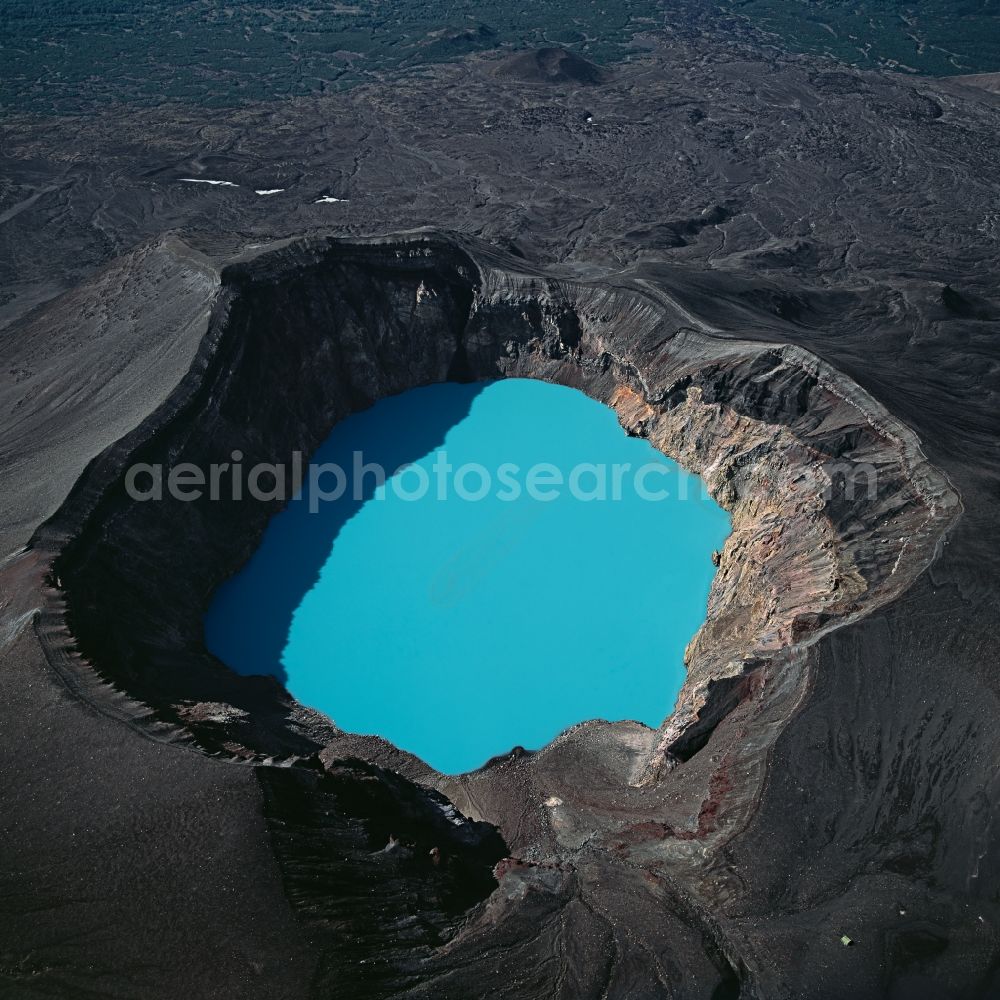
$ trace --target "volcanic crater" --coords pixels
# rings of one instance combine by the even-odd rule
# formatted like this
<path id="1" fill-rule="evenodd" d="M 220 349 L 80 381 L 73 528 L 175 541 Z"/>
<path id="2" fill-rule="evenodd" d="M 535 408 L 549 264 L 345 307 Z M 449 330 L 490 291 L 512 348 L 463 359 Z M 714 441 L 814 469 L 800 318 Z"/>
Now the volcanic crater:
<path id="1" fill-rule="evenodd" d="M 394 911 L 394 879 L 423 878 L 426 921 L 405 952 L 373 932 L 355 947 L 382 956 L 377 990 L 411 974 L 415 954 L 446 967 L 522 902 L 524 885 L 564 905 L 606 863 L 676 880 L 744 825 L 759 797 L 767 754 L 810 682 L 803 651 L 819 637 L 884 605 L 906 590 L 932 559 L 962 507 L 948 479 L 926 460 L 913 433 L 853 382 L 802 348 L 734 338 L 702 323 L 633 274 L 581 281 L 448 232 L 420 231 L 364 240 L 313 237 L 253 248 L 218 267 L 173 237 L 135 256 L 135 268 L 160 268 L 159 298 L 201 287 L 205 329 L 189 373 L 151 416 L 92 461 L 64 504 L 36 533 L 30 545 L 48 568 L 46 603 L 35 625 L 52 667 L 86 701 L 153 739 L 178 742 L 233 761 L 272 765 L 259 768 L 285 880 L 305 917 L 335 928 Z M 329 719 L 300 705 L 271 677 L 238 677 L 205 650 L 201 621 L 214 589 L 248 560 L 278 504 L 250 500 L 138 503 L 125 494 L 124 471 L 134 462 L 212 464 L 239 449 L 247 462 L 286 462 L 295 450 L 311 454 L 339 420 L 385 397 L 423 384 L 509 377 L 536 378 L 571 386 L 614 408 L 624 428 L 699 475 L 732 519 L 702 627 L 687 648 L 687 678 L 673 713 L 656 731 L 636 723 L 582 722 L 536 754 L 516 749 L 468 775 L 449 778 L 378 738 L 341 732 Z M 355 859 L 404 835 L 410 852 L 403 867 L 374 862 L 380 892 L 355 914 L 341 889 L 295 896 L 319 862 L 302 860 L 301 839 L 356 846 Z M 690 947 L 724 984 L 736 976 L 719 948 Z M 330 795 L 361 825 L 329 827 L 319 806 Z M 672 928 L 677 935 L 704 933 L 704 914 L 692 926 Z M 500 688 L 496 698 L 531 698 L 531 691 Z M 438 878 L 443 851 L 452 875 Z M 324 974 L 334 977 L 343 948 Z"/>

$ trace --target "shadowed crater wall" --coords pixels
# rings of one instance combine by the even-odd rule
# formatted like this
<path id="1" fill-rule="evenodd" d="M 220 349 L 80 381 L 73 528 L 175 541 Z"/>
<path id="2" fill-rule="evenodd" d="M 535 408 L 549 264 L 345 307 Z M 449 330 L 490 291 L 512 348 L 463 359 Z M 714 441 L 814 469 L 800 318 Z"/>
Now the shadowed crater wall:
<path id="1" fill-rule="evenodd" d="M 319 502 L 314 509 L 306 502 L 292 506 L 285 517 L 273 521 L 255 555 L 259 581 L 280 580 L 280 586 L 239 588 L 227 595 L 229 612 L 222 614 L 226 636 L 227 663 L 235 664 L 243 674 L 271 674 L 287 685 L 287 674 L 282 658 L 294 614 L 305 596 L 317 583 L 322 569 L 342 528 L 376 494 L 376 479 L 373 473 L 359 477 L 337 502 Z M 447 432 L 466 417 L 485 382 L 464 383 L 456 393 L 422 400 L 419 418 L 408 422 L 393 421 L 389 427 L 380 423 L 377 431 L 368 430 L 363 446 L 363 461 L 390 472 L 416 461 L 443 444 Z M 319 467 L 331 463 L 343 469 L 351 469 L 354 449 L 362 447 L 361 442 L 326 441 L 309 461 Z M 245 616 L 252 618 L 253 627 L 238 635 L 229 635 L 229 625 Z M 220 591 L 213 605 L 216 610 L 223 595 Z"/>

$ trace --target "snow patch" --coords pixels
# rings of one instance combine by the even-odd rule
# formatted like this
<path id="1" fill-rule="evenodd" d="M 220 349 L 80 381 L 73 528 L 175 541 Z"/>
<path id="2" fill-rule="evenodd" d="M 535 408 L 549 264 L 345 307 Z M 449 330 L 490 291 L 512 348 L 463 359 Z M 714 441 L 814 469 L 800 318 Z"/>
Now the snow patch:
<path id="1" fill-rule="evenodd" d="M 240 185 L 236 183 L 224 180 L 193 178 L 180 178 L 180 181 L 186 183 L 195 183 L 222 186 L 234 187 L 239 187 Z"/>
<path id="2" fill-rule="evenodd" d="M 446 805 L 438 804 L 438 808 L 449 821 L 455 825 L 459 826 L 463 826 L 463 819 L 453 805 L 449 804 Z"/>

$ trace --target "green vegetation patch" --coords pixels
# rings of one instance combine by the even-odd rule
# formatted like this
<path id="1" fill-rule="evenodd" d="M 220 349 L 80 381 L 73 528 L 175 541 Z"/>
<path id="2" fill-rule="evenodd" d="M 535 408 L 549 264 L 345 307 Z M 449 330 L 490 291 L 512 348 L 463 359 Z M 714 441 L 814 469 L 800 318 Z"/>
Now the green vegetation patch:
<path id="1" fill-rule="evenodd" d="M 397 69 L 452 60 L 501 47 L 563 45 L 601 64 L 630 58 L 635 34 L 692 18 L 691 10 L 652 0 L 456 0 L 234 0 L 220 4 L 211 0 L 5 0 L 0 9 L 0 100 L 7 108 L 40 112 L 75 112 L 102 101 L 157 103 L 174 100 L 219 106 L 343 88 Z M 995 0 L 926 0 L 870 3 L 839 0 L 724 0 L 724 7 L 774 36 L 776 43 L 791 50 L 825 53 L 858 65 L 886 66 L 933 75 L 1000 71 L 1000 21 Z M 721 8 L 705 7 L 705 18 Z"/>

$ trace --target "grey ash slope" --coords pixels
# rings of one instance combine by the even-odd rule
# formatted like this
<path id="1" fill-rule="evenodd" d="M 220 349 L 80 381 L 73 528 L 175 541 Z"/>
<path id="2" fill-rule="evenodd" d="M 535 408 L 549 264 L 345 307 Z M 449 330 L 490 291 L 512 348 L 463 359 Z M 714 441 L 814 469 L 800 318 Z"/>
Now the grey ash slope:
<path id="1" fill-rule="evenodd" d="M 804 285 L 870 287 L 886 302 L 899 279 L 983 283 L 984 257 L 997 238 L 994 99 L 984 92 L 982 102 L 929 82 L 850 72 L 829 63 L 764 58 L 749 51 L 706 50 L 678 43 L 625 70 L 606 86 L 538 85 L 497 78 L 498 64 L 478 62 L 431 70 L 398 84 L 362 89 L 341 97 L 238 110 L 216 117 L 195 111 L 130 112 L 86 120 L 8 120 L 2 163 L 8 183 L 4 204 L 19 209 L 0 227 L 8 318 L 76 281 L 102 262 L 173 227 L 223 259 L 246 244 L 328 230 L 361 236 L 429 225 L 472 234 L 543 261 L 567 262 L 579 273 L 590 262 L 614 268 L 642 259 L 671 261 L 728 272 L 744 268 L 761 283 L 791 271 Z M 230 181 L 239 188 L 182 182 L 183 178 Z M 349 201 L 314 204 L 324 194 Z M 34 238 L 45 224 L 47 240 Z"/>
<path id="2" fill-rule="evenodd" d="M 13 322 L 4 333 L 3 448 L 7 551 L 19 549 L 91 459 L 162 404 L 200 347 L 221 265 L 249 246 L 321 230 L 372 234 L 431 224 L 480 237 L 505 251 L 474 250 L 486 268 L 639 291 L 657 306 L 672 337 L 707 334 L 726 351 L 748 341 L 799 344 L 839 369 L 918 434 L 930 463 L 947 474 L 965 508 L 929 568 L 890 603 L 806 649 L 795 711 L 732 713 L 697 753 L 644 791 L 622 786 L 621 772 L 648 742 L 648 733 L 593 732 L 440 787 L 465 814 L 498 822 L 515 861 L 502 865 L 499 889 L 470 911 L 422 859 L 435 802 L 408 780 L 436 781 L 413 763 L 383 750 L 373 765 L 345 764 L 327 750 L 311 767 L 250 769 L 160 742 L 184 733 L 150 724 L 136 704 L 97 683 L 70 698 L 42 652 L 62 648 L 29 613 L 59 600 L 46 584 L 41 546 L 4 565 L 4 725 L 12 751 L 4 768 L 6 905 L 0 976 L 15 996 L 143 995 L 250 996 L 328 994 L 347 979 L 355 996 L 989 996 L 997 994 L 1000 862 L 992 818 L 997 796 L 998 489 L 997 112 L 993 97 L 789 60 L 680 46 L 599 86 L 578 89 L 499 80 L 487 62 L 432 71 L 408 85 L 222 116 L 144 113 L 89 123 L 18 122 L 4 146 L 10 208 L 1 227 Z M 450 849 L 479 873 L 500 850 L 484 830 Z M 623 809 L 638 820 L 626 838 L 594 846 L 595 818 Z M 733 768 L 733 754 L 767 731 L 774 740 L 758 776 Z M 714 818 L 741 787 L 754 795 L 726 837 L 711 837 Z M 378 857 L 376 841 L 405 816 L 413 853 Z M 120 253 L 130 255 L 78 291 L 29 313 L 27 307 L 83 280 Z M 361 877 L 377 889 L 369 906 L 343 906 Z M 135 252 L 168 229 L 183 230 L 184 240 Z M 180 183 L 185 176 L 234 180 L 240 189 Z M 575 798 L 569 823 L 547 801 Z M 86 956 L 65 936 L 68 926 L 86 935 Z M 361 966 L 366 946 L 389 957 Z M 381 774 L 378 763 L 403 770 L 409 780 Z M 349 202 L 313 204 L 325 192 Z"/>

